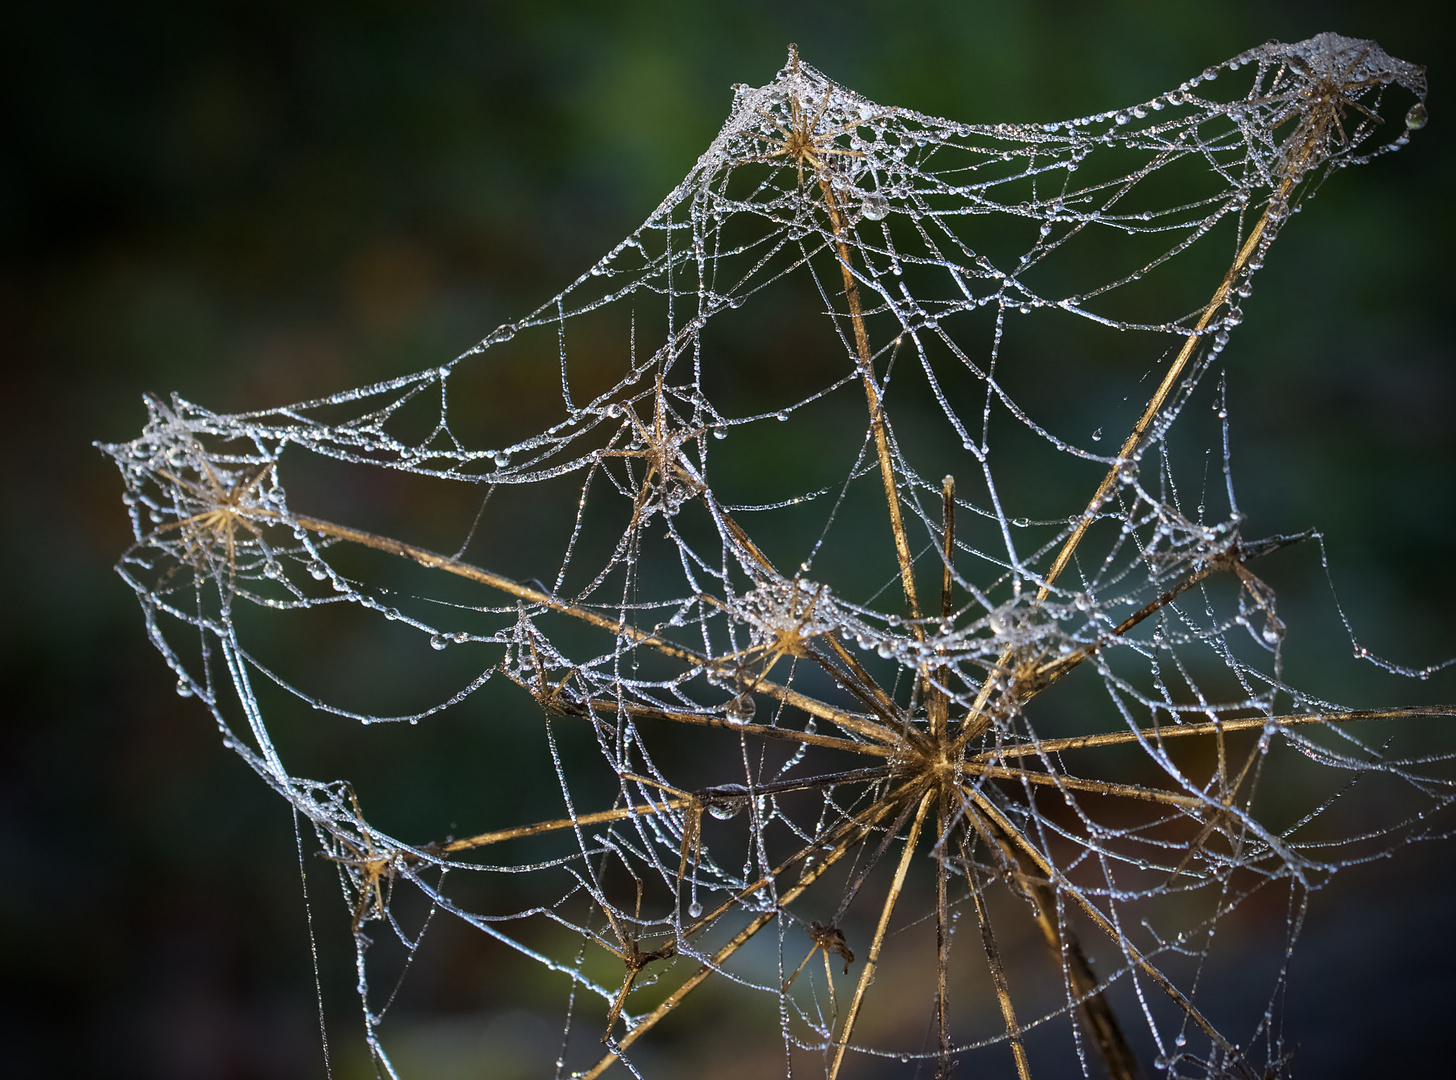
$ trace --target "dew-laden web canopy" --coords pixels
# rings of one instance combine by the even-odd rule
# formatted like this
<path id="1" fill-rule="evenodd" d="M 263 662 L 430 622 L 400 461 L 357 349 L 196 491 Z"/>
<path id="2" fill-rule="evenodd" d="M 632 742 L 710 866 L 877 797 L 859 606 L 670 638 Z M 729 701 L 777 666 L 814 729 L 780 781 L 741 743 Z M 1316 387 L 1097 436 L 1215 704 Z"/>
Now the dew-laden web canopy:
<path id="1" fill-rule="evenodd" d="M 410 965 L 452 923 L 515 953 L 514 991 L 562 1016 L 557 1075 L 648 1074 L 698 1026 L 740 1032 L 743 1068 L 814 1076 L 947 1075 L 956 1067 L 1131 1077 L 1154 1065 L 1171 1075 L 1267 1077 L 1288 1060 L 1277 1011 L 1307 894 L 1338 868 L 1449 828 L 1451 707 L 1348 709 L 1282 679 L 1283 622 L 1258 562 L 1297 542 L 1317 560 L 1318 538 L 1253 534 L 1236 504 L 1219 361 L 1273 240 L 1329 174 L 1401 146 L 1424 121 L 1424 71 L 1366 42 L 1325 35 L 1252 49 L 1139 106 L 1058 123 L 970 126 L 868 101 L 791 56 L 768 86 L 739 87 L 722 133 L 644 224 L 556 297 L 440 368 L 302 404 L 229 416 L 153 398 L 141 437 L 106 449 L 122 469 L 136 540 L 119 565 L 182 692 L 209 707 L 227 743 L 311 825 L 339 882 L 355 944 L 371 1068 L 392 1076 L 391 1021 L 409 997 Z M 1220 981 L 1216 931 L 1251 907 L 1277 913 L 1267 965 Z M 1067 402 L 1126 393 L 1142 403 L 1101 436 Z M 470 774 L 440 818 L 405 809 L 440 771 Z M 482 735 L 471 755 L 409 753 L 431 725 Z M 390 738 L 392 761 L 362 777 L 348 773 L 369 738 Z"/>

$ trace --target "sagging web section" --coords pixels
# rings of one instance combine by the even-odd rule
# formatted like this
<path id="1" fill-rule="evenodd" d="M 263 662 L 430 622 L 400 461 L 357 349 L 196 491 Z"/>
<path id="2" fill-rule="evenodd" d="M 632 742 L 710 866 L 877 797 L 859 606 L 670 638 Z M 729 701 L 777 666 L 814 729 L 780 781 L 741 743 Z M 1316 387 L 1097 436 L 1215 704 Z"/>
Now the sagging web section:
<path id="1" fill-rule="evenodd" d="M 372 1068 L 393 1077 L 389 1022 L 401 970 L 447 917 L 495 939 L 547 973 L 565 1007 L 557 1076 L 651 1071 L 650 1035 L 715 993 L 762 1027 L 763 1059 L 793 1075 L 947 1075 L 960 1064 L 1116 1076 L 1272 1076 L 1288 1061 L 1277 1011 L 1307 892 L 1339 867 L 1445 829 L 1450 755 L 1398 740 L 1389 722 L 1456 709 L 1346 709 L 1282 680 L 1283 619 L 1254 563 L 1307 536 L 1249 539 L 1234 494 L 1222 390 L 1208 383 L 1279 229 L 1331 173 L 1401 146 L 1424 121 L 1424 72 L 1366 42 L 1329 35 L 1253 49 L 1142 105 L 1060 123 L 969 125 L 870 102 L 791 56 L 768 86 L 738 87 L 723 131 L 649 220 L 558 296 L 440 368 L 298 405 L 232 416 L 153 398 L 142 436 L 107 449 L 121 467 L 137 542 L 119 564 L 179 685 L 209 707 L 227 741 L 313 828 L 339 879 L 354 939 Z M 519 797 L 535 820 L 479 821 L 475 836 L 398 836 L 355 785 L 295 764 L 328 759 L 299 734 L 325 722 L 436 724 L 463 712 L 505 736 L 526 724 L 544 737 L 555 787 Z M 376 695 L 289 663 L 286 627 L 385 627 L 390 644 L 378 662 L 406 676 Z M 1253 1007 L 1207 986 L 1216 930 L 1253 900 L 1281 911 L 1277 945 Z M 1132 357 L 1146 406 L 1106 436 L 1069 429 L 1055 399 L 1107 383 L 1098 362 Z M 1181 474 L 1178 436 L 1212 393 L 1214 455 Z M 489 682 L 511 682 L 545 708 L 544 722 L 517 690 L 470 714 Z M 481 760 L 488 786 L 510 786 L 513 763 Z"/>

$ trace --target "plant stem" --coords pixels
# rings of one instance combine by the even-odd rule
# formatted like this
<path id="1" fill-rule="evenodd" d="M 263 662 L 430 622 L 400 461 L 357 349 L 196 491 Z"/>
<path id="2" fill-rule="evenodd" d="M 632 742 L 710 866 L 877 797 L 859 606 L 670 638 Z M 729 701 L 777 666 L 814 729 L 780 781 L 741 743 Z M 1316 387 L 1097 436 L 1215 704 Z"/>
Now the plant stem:
<path id="1" fill-rule="evenodd" d="M 851 268 L 851 254 L 846 238 L 850 227 L 827 175 L 822 168 L 818 170 L 818 181 L 830 219 L 863 383 L 887 502 L 903 588 L 916 639 L 923 639 L 924 635 L 913 572 L 913 563 L 904 527 L 894 474 L 882 404 L 876 382 L 871 351 L 863 318 L 857 282 Z"/>

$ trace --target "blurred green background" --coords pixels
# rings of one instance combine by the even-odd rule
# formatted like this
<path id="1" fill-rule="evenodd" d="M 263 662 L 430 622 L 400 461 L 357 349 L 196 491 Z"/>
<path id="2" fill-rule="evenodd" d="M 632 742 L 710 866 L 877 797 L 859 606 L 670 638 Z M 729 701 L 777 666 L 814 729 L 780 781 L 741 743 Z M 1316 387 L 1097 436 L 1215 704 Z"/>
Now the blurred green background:
<path id="1" fill-rule="evenodd" d="M 109 568 L 130 539 L 115 472 L 89 442 L 131 439 L 143 422 L 142 391 L 173 392 L 226 412 L 292 401 L 437 364 L 553 294 L 649 214 L 718 130 L 736 82 L 767 82 L 794 40 L 808 62 L 873 99 L 975 122 L 1060 119 L 1145 99 L 1267 38 L 1295 41 L 1324 30 L 1377 39 L 1392 55 L 1429 65 L 1431 122 L 1402 153 L 1335 177 L 1281 237 L 1227 356 L 1240 496 L 1254 535 L 1318 526 L 1326 533 L 1336 584 L 1367 645 L 1407 664 L 1456 655 L 1456 377 L 1450 260 L 1456 248 L 1450 86 L 1456 55 L 1446 10 L 1435 2 L 1329 3 L 774 3 L 296 4 L 102 5 L 56 1 L 9 11 L 0 74 L 0 288 L 5 525 L 0 839 L 15 873 L 0 892 L 0 956 L 16 999 L 0 1015 L 0 1044 L 12 1075 L 99 1075 L 179 1078 L 323 1075 L 307 936 L 287 808 L 222 747 L 202 707 L 173 694 L 173 678 L 146 640 L 134 601 Z M 1444 930 L 1456 912 L 1456 846 L 1429 845 L 1348 873 L 1316 898 L 1291 977 L 1285 1036 L 1298 1049 L 1296 1076 L 1432 1073 L 1448 1062 L 1456 944 Z M 1327 696 L 1354 702 L 1456 700 L 1453 672 L 1421 685 L 1395 681 L 1349 659 L 1315 558 L 1281 578 L 1281 606 Z M 315 917 L 337 919 L 332 896 Z M 341 1020 L 334 1045 L 355 1039 Z"/>

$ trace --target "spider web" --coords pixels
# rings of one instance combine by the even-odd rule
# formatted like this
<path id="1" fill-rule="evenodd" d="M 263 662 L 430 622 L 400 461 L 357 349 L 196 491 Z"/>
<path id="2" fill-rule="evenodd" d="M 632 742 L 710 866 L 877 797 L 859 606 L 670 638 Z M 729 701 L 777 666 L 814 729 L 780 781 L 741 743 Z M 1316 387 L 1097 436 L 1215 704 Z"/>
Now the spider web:
<path id="1" fill-rule="evenodd" d="M 105 448 L 122 470 L 136 541 L 118 567 L 139 598 L 152 640 L 234 750 L 312 826 L 337 875 L 354 941 L 371 1067 L 392 1077 L 390 1008 L 428 929 L 452 919 L 516 951 L 564 1006 L 556 1076 L 653 1072 L 653 1037 L 709 999 L 754 1023 L 764 1062 L 795 1075 L 947 1074 L 960 1062 L 1097 1075 L 1269 1076 L 1285 1068 L 1279 1006 L 1307 895 L 1337 869 L 1448 829 L 1451 749 L 1403 720 L 1456 708 L 1350 710 L 1283 681 L 1277 599 L 1253 564 L 1306 536 L 1248 539 L 1235 496 L 1218 362 L 1272 241 L 1330 173 L 1400 147 L 1424 121 L 1424 72 L 1366 42 L 1328 35 L 1252 49 L 1139 106 L 1058 123 L 970 126 L 868 101 L 791 56 L 768 86 L 739 86 L 721 134 L 645 223 L 560 294 L 443 367 L 298 405 L 231 415 L 153 398 L 141 437 Z M 509 820 L 477 820 L 477 803 L 452 811 L 476 835 L 401 835 L 319 745 L 337 724 L 442 723 L 459 714 L 506 737 L 525 727 L 542 737 L 555 785 L 519 795 Z M 1067 430 L 1065 399 L 1100 391 L 1120 361 L 1145 371 L 1147 406 L 1122 443 Z M 1233 996 L 1216 986 L 1216 931 L 1253 908 L 1279 912 L 1265 967 Z M 298 662 L 299 640 L 357 641 L 383 635 L 347 677 Z M 509 792 L 518 763 L 504 751 L 479 782 Z"/>

